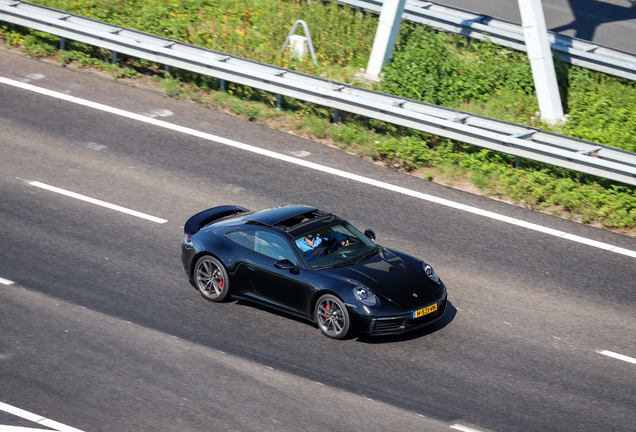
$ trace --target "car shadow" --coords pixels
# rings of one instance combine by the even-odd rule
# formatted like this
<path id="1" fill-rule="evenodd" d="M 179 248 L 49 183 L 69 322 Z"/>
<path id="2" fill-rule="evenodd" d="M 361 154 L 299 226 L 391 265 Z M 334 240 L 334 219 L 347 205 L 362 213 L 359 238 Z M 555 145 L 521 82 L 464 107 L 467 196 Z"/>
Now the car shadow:
<path id="1" fill-rule="evenodd" d="M 458 310 L 453 306 L 452 302 L 448 300 L 446 309 L 443 316 L 436 322 L 428 326 L 406 333 L 397 335 L 377 336 L 360 336 L 353 334 L 345 338 L 345 340 L 357 339 L 358 342 L 373 344 L 400 342 L 420 338 L 441 330 L 454 320 Z M 242 299 L 235 299 L 228 302 L 235 302 L 235 304 L 252 308 L 287 319 L 312 326 L 319 329 L 317 324 L 297 316 L 254 302 Z"/>
<path id="2" fill-rule="evenodd" d="M 283 318 L 292 320 L 300 323 L 312 325 L 317 328 L 319 327 L 314 323 L 307 319 L 270 307 L 261 304 L 257 302 L 252 302 L 248 300 L 240 299 L 233 299 L 228 302 L 234 302 L 238 305 L 250 307 L 270 314 L 276 315 Z"/>
<path id="3" fill-rule="evenodd" d="M 626 0 L 629 6 L 617 5 L 602 1 L 594 0 L 568 0 L 574 18 L 570 23 L 549 29 L 556 33 L 571 30 L 575 31 L 574 37 L 591 41 L 593 40 L 596 30 L 600 25 L 612 22 L 624 21 L 636 18 L 636 0 Z"/>
<path id="4" fill-rule="evenodd" d="M 452 322 L 457 314 L 457 310 L 450 301 L 447 301 L 447 306 L 443 316 L 439 320 L 428 326 L 410 332 L 397 335 L 377 336 L 359 336 L 357 339 L 358 342 L 370 344 L 379 344 L 401 342 L 420 338 L 436 332 L 442 329 Z"/>

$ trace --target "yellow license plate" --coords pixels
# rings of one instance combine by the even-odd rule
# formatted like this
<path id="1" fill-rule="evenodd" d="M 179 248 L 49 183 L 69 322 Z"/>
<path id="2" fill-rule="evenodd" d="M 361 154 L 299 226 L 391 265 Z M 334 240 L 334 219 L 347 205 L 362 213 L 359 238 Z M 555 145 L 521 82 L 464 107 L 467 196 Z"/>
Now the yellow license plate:
<path id="1" fill-rule="evenodd" d="M 413 318 L 418 318 L 436 311 L 437 309 L 437 304 L 434 304 L 430 306 L 413 312 Z"/>

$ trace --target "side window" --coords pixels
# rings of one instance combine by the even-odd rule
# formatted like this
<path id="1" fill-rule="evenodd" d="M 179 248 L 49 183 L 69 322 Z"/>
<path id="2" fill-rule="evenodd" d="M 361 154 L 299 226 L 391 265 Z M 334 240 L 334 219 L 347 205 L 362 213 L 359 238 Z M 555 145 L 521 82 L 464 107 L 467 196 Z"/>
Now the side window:
<path id="1" fill-rule="evenodd" d="M 254 230 L 250 231 L 236 231 L 226 234 L 226 237 L 234 242 L 251 250 L 255 250 L 255 241 Z"/>
<path id="2" fill-rule="evenodd" d="M 254 250 L 257 252 L 277 260 L 287 259 L 296 265 L 298 264 L 296 257 L 288 243 L 280 236 L 274 233 L 263 231 L 256 231 L 254 237 L 255 242 L 254 245 Z"/>

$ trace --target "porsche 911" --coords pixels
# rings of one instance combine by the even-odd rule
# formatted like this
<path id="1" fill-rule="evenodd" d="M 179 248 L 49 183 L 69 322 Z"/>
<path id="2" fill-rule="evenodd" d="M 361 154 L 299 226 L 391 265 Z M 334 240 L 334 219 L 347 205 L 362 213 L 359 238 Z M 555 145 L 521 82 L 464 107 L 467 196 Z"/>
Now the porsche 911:
<path id="1" fill-rule="evenodd" d="M 231 299 L 238 299 L 257 303 L 314 322 L 326 337 L 341 339 L 351 334 L 364 335 L 380 335 L 397 334 L 417 329 L 435 322 L 444 314 L 447 302 L 446 287 L 430 264 L 412 256 L 378 245 L 373 230 L 361 232 L 345 220 L 331 213 L 307 206 L 287 206 L 255 211 L 232 205 L 225 205 L 203 211 L 191 217 L 184 226 L 185 237 L 181 245 L 183 269 L 191 284 L 197 288 L 205 299 L 215 302 Z"/>

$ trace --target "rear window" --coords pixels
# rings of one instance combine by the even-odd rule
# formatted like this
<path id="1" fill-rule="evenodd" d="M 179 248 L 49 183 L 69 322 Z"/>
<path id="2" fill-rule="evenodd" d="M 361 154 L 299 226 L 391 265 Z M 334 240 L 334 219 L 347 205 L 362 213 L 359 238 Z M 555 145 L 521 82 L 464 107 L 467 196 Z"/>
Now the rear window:
<path id="1" fill-rule="evenodd" d="M 234 242 L 251 250 L 255 250 L 255 242 L 254 231 L 237 231 L 226 234 L 226 237 Z"/>

